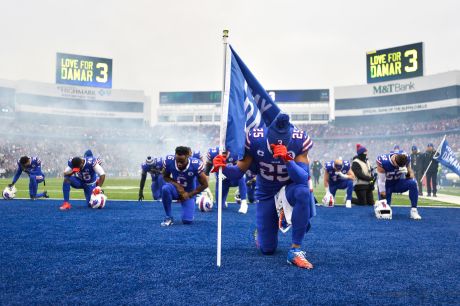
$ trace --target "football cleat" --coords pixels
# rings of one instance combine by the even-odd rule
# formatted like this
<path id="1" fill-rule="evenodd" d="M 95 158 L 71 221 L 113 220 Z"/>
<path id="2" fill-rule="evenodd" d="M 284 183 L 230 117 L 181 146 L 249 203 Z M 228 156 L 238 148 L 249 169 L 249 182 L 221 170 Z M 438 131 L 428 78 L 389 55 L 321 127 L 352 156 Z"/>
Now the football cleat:
<path id="1" fill-rule="evenodd" d="M 313 265 L 306 259 L 305 255 L 306 255 L 304 251 L 302 251 L 298 248 L 291 248 L 288 253 L 287 258 L 287 263 L 294 265 L 300 268 L 307 269 L 312 269 Z"/>
<path id="2" fill-rule="evenodd" d="M 49 196 L 46 190 L 45 192 L 44 190 L 43 194 L 43 198 L 49 198 Z"/>
<path id="3" fill-rule="evenodd" d="M 238 211 L 239 213 L 246 214 L 248 210 L 248 205 L 246 200 L 241 200 L 241 202 L 240 209 Z"/>
<path id="4" fill-rule="evenodd" d="M 170 226 L 174 224 L 173 219 L 172 217 L 166 217 L 162 223 L 161 224 L 162 227 L 165 227 Z"/>
<path id="5" fill-rule="evenodd" d="M 70 210 L 71 208 L 71 204 L 69 202 L 65 202 L 60 206 L 60 210 Z"/>
<path id="6" fill-rule="evenodd" d="M 420 220 L 422 219 L 419 213 L 418 212 L 417 208 L 413 207 L 414 208 L 411 208 L 410 214 L 410 218 L 416 220 Z"/>
<path id="7" fill-rule="evenodd" d="M 351 202 L 351 200 L 346 200 L 345 206 L 347 207 L 345 208 L 351 208 L 352 207 Z"/>

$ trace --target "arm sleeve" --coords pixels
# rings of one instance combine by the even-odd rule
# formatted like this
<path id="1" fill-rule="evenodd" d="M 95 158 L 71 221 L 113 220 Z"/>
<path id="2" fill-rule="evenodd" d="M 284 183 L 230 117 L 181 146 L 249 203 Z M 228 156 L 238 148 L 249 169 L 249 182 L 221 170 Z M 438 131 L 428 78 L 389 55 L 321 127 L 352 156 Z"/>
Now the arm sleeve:
<path id="1" fill-rule="evenodd" d="M 371 181 L 372 179 L 372 177 L 364 174 L 361 167 L 357 162 L 353 162 L 351 168 L 355 176 L 359 179 L 366 181 Z"/>
<path id="2" fill-rule="evenodd" d="M 105 175 L 105 173 L 102 167 L 98 164 L 96 164 L 93 168 L 96 173 L 100 176 Z"/>
<path id="3" fill-rule="evenodd" d="M 22 173 L 22 169 L 19 165 L 18 168 L 13 178 L 12 184 L 14 185 L 17 181 Z"/>
<path id="4" fill-rule="evenodd" d="M 297 184 L 307 184 L 309 176 L 309 166 L 304 163 L 297 162 L 291 161 L 292 162 L 288 162 L 286 166 L 288 174 L 292 181 L 293 181 Z"/>
<path id="5" fill-rule="evenodd" d="M 143 171 L 141 176 L 140 187 L 140 191 L 143 191 L 147 175 L 147 173 Z"/>
<path id="6" fill-rule="evenodd" d="M 227 165 L 222 171 L 223 174 L 229 179 L 239 179 L 243 177 L 244 176 L 244 172 L 242 172 L 240 168 L 236 165 Z"/>
<path id="7" fill-rule="evenodd" d="M 205 167 L 204 172 L 207 175 L 205 176 L 209 176 L 211 170 L 213 166 L 212 163 L 207 162 Z"/>

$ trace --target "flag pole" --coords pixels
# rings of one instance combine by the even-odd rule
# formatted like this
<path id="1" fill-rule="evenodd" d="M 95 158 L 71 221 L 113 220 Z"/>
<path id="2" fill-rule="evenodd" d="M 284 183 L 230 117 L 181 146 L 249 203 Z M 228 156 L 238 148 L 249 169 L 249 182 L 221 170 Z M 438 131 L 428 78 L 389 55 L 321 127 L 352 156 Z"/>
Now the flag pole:
<path id="1" fill-rule="evenodd" d="M 224 54 L 223 67 L 223 84 L 221 98 L 221 108 L 220 129 L 219 154 L 222 154 L 224 147 L 224 126 L 227 120 L 223 117 L 227 112 L 228 107 L 227 90 L 226 86 L 227 78 L 227 67 L 228 37 L 229 30 L 223 30 L 223 45 L 224 49 L 223 56 Z M 218 205 L 217 235 L 217 266 L 220 267 L 221 265 L 221 257 L 222 223 L 222 183 L 223 179 L 222 168 L 219 168 L 218 177 L 218 195 L 217 199 Z"/>
<path id="2" fill-rule="evenodd" d="M 446 138 L 446 135 L 444 135 L 443 139 L 439 145 L 433 156 L 433 158 L 436 154 L 441 148 Z M 421 181 L 422 181 L 424 177 L 425 177 L 428 170 L 431 165 L 431 164 L 433 160 L 432 158 L 431 160 L 423 175 L 420 180 Z"/>

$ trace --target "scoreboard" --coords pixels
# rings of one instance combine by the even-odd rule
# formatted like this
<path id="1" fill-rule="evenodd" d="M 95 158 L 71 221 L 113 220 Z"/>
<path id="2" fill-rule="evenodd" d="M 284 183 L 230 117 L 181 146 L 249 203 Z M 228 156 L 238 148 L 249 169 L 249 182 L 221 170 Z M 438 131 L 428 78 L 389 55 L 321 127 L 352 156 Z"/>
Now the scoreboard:
<path id="1" fill-rule="evenodd" d="M 372 83 L 388 81 L 423 76 L 423 43 L 421 42 L 402 46 L 379 50 L 367 52 L 366 58 L 367 76 L 367 83 Z"/>
<path id="2" fill-rule="evenodd" d="M 96 87 L 111 88 L 112 86 L 112 59 L 102 58 L 61 53 L 57 53 L 56 62 L 56 83 L 61 84 Z"/>

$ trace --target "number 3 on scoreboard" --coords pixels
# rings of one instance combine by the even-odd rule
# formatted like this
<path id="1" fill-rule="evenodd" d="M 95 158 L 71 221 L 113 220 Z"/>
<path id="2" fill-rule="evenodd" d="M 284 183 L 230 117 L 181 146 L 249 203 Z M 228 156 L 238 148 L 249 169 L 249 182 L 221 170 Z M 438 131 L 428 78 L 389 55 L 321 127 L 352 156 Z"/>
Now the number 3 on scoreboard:
<path id="1" fill-rule="evenodd" d="M 107 63 L 97 63 L 96 66 L 96 68 L 100 68 L 100 75 L 98 76 L 96 76 L 96 81 L 100 83 L 106 83 L 108 79 L 108 67 Z"/>
<path id="2" fill-rule="evenodd" d="M 404 69 L 407 72 L 413 72 L 417 71 L 418 67 L 418 57 L 417 50 L 415 49 L 409 49 L 411 50 L 406 50 L 404 53 L 404 57 L 410 57 L 409 62 L 410 64 L 411 62 L 412 66 L 405 66 Z"/>

